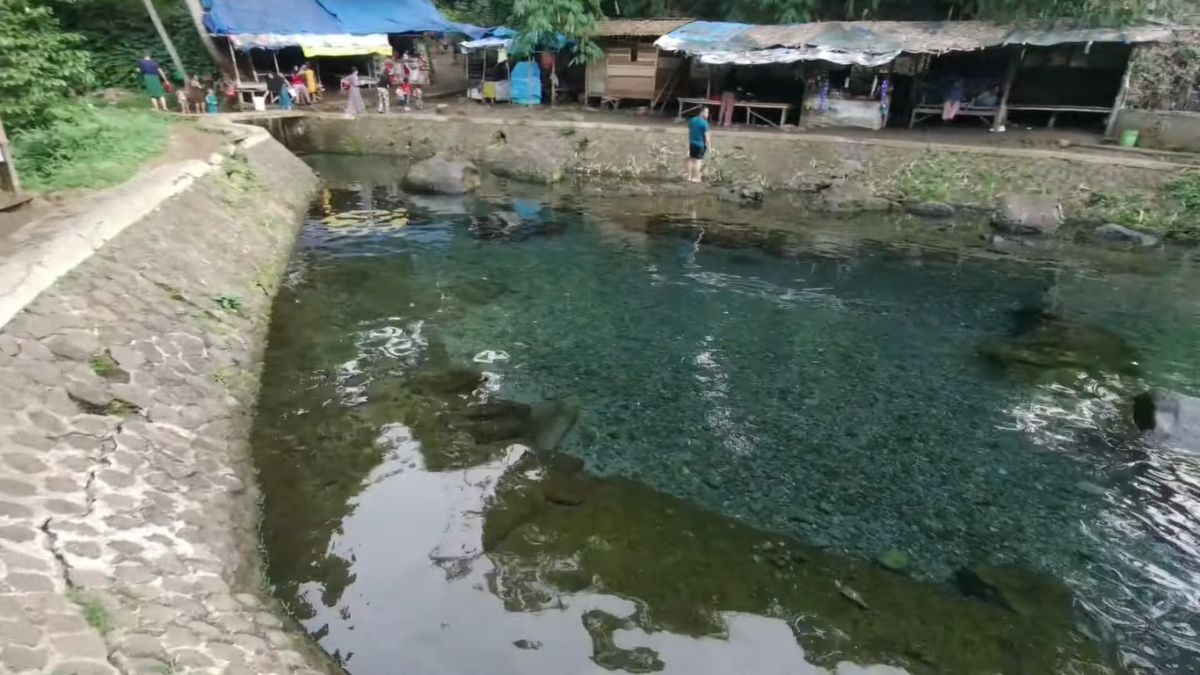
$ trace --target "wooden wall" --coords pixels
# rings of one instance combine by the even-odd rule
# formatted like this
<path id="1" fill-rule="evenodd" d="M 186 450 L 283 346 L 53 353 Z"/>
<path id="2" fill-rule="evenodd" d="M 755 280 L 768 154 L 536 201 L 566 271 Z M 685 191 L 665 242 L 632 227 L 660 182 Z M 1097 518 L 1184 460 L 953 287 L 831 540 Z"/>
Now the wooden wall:
<path id="1" fill-rule="evenodd" d="M 636 41 L 632 40 L 616 40 L 602 43 L 605 54 L 604 63 L 591 64 L 588 69 L 588 90 L 590 95 L 605 95 L 622 98 L 651 100 L 655 97 L 659 58 L 658 50 L 651 40 Z"/>

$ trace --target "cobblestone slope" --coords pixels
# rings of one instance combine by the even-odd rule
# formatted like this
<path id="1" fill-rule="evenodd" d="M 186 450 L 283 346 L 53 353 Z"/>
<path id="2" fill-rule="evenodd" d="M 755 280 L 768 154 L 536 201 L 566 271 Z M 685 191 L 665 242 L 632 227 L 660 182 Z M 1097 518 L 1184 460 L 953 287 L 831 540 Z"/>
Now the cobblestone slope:
<path id="1" fill-rule="evenodd" d="M 0 671 L 19 673 L 315 673 L 325 666 L 306 641 L 277 616 L 269 599 L 260 593 L 254 525 L 256 495 L 245 440 L 272 297 L 315 180 L 309 168 L 260 131 L 242 140 L 233 156 L 130 227 L 48 289 L 0 331 L 0 627 Z"/>

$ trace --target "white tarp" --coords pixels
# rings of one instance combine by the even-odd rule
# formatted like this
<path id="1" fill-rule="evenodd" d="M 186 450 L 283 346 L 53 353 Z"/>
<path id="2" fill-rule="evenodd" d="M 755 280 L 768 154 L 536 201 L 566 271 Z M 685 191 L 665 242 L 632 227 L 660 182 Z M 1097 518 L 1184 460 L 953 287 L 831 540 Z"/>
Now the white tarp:
<path id="1" fill-rule="evenodd" d="M 309 50 L 365 54 L 383 51 L 390 54 L 391 48 L 386 34 L 351 35 L 347 34 L 238 34 L 228 36 L 235 48 L 242 49 L 256 48 L 277 49 L 296 46 Z"/>
<path id="2" fill-rule="evenodd" d="M 822 48 L 776 48 L 769 49 L 735 52 L 708 52 L 700 55 L 700 61 L 705 64 L 720 65 L 760 65 L 782 63 L 792 63 L 800 61 L 820 60 L 843 65 L 856 65 L 875 67 L 889 63 L 899 56 L 900 52 L 871 53 L 861 52 L 851 52 Z M 660 44 L 660 48 L 667 49 Z"/>
<path id="3" fill-rule="evenodd" d="M 512 42 L 512 38 L 490 37 L 474 40 L 461 42 L 460 46 L 462 53 L 468 53 L 472 51 L 483 49 L 500 49 L 511 50 Z"/>

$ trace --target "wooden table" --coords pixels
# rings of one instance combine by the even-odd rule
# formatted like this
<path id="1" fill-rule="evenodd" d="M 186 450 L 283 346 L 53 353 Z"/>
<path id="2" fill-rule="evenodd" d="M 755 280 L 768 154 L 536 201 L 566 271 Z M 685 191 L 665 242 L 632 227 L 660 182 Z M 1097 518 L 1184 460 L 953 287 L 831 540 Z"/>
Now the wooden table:
<path id="1" fill-rule="evenodd" d="M 793 104 L 783 103 L 760 102 L 742 101 L 736 101 L 734 104 L 735 108 L 742 107 L 746 109 L 746 124 L 752 124 L 753 120 L 758 119 L 767 124 L 775 127 L 780 128 L 785 124 L 788 113 L 793 108 Z M 773 121 L 762 114 L 758 111 L 776 110 L 780 111 L 780 119 L 778 125 Z"/>
<path id="2" fill-rule="evenodd" d="M 707 106 L 721 106 L 720 100 L 714 100 L 706 98 L 693 98 L 681 97 L 676 99 L 679 107 L 677 118 L 681 119 L 683 115 L 690 112 L 697 111 Z"/>
<path id="3" fill-rule="evenodd" d="M 755 118 L 777 128 L 786 123 L 787 114 L 795 107 L 788 103 L 782 103 L 747 101 L 734 101 L 735 109 L 740 107 L 746 109 L 746 124 L 752 124 Z M 676 99 L 678 103 L 678 111 L 677 118 L 681 118 L 686 114 L 710 106 L 720 107 L 723 103 L 718 99 L 681 97 Z M 779 122 L 769 119 L 759 111 L 778 110 L 780 114 Z"/>
<path id="4" fill-rule="evenodd" d="M 1066 113 L 1100 114 L 1107 115 L 1112 112 L 1111 108 L 1095 106 L 1050 105 L 1032 104 L 1009 104 L 1006 109 L 1009 113 L 1017 111 L 1049 112 L 1050 116 L 1047 123 L 1047 128 L 1054 128 L 1059 114 Z M 995 126 L 995 119 L 999 109 L 995 107 L 976 107 L 962 106 L 955 116 L 974 117 L 980 117 L 991 126 Z M 934 104 L 922 103 L 914 107 L 911 114 L 909 128 L 913 128 L 917 122 L 936 115 L 941 116 L 943 108 L 943 104 Z"/>

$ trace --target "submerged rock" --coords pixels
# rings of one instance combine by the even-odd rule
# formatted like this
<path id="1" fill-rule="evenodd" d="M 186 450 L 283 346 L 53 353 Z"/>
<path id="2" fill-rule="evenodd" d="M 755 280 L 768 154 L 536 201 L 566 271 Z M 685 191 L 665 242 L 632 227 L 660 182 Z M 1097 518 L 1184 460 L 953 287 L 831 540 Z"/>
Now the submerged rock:
<path id="1" fill-rule="evenodd" d="M 841 183 L 830 186 L 819 193 L 814 205 L 817 210 L 829 213 L 853 213 L 871 211 L 885 211 L 892 208 L 892 204 L 886 199 L 873 195 L 868 189 L 855 185 Z"/>
<path id="2" fill-rule="evenodd" d="M 1136 426 L 1154 441 L 1190 453 L 1200 453 L 1200 398 L 1164 391 L 1145 392 L 1135 397 L 1133 403 L 1133 415 Z"/>
<path id="3" fill-rule="evenodd" d="M 1014 314 L 1016 328 L 1012 336 L 1006 339 L 990 340 L 980 345 L 978 350 L 981 355 L 1003 366 L 1051 370 L 1064 369 L 1094 374 L 1109 373 L 1132 375 L 1138 372 L 1136 350 L 1121 337 L 1102 328 L 1070 321 L 1040 310 L 1020 310 Z"/>
<path id="4" fill-rule="evenodd" d="M 1066 586 L 1055 580 L 1044 577 L 1029 570 L 1013 565 L 977 565 L 960 570 L 956 577 L 957 585 L 964 594 L 992 603 L 1027 617 L 1035 617 L 1063 627 L 1073 626 L 1072 594 Z"/>
<path id="5" fill-rule="evenodd" d="M 764 191 L 761 185 L 745 183 L 722 189 L 717 192 L 717 197 L 723 201 L 730 202 L 744 207 L 761 205 L 764 199 Z"/>
<path id="6" fill-rule="evenodd" d="M 584 617 L 598 665 L 629 670 L 661 668 L 652 652 L 615 648 L 611 640 L 615 630 L 665 632 L 697 637 L 726 636 L 729 613 L 797 617 L 792 625 L 797 641 L 816 665 L 835 669 L 840 662 L 905 663 L 919 657 L 919 673 L 1063 673 L 1112 673 L 1105 652 L 1074 628 L 1071 596 L 1060 586 L 1015 568 L 976 567 L 961 576 L 972 597 L 947 592 L 939 585 L 901 576 L 719 515 L 631 480 L 598 478 L 581 471 L 580 461 L 539 453 L 533 464 L 513 468 L 499 482 L 483 523 L 484 549 L 495 565 L 496 582 L 488 586 L 508 608 L 536 612 L 555 605 L 557 594 L 594 590 L 630 599 L 639 609 L 627 618 L 589 611 Z"/>
<path id="7" fill-rule="evenodd" d="M 992 221 L 993 228 L 1006 233 L 1021 235 L 1047 235 L 1054 234 L 1062 223 L 1063 215 L 1061 206 L 1055 198 L 1041 195 L 1009 195 L 1000 196 Z"/>
<path id="8" fill-rule="evenodd" d="M 907 552 L 899 549 L 892 549 L 881 554 L 877 561 L 881 567 L 887 570 L 898 573 L 907 573 L 911 566 L 912 562 L 911 558 Z"/>
<path id="9" fill-rule="evenodd" d="M 1104 243 L 1117 244 L 1127 244 L 1139 247 L 1154 247 L 1159 245 L 1159 239 L 1155 236 L 1115 224 L 1105 224 L 1093 230 L 1093 238 Z"/>
<path id="10" fill-rule="evenodd" d="M 480 185 L 480 172 L 471 162 L 452 159 L 440 153 L 428 159 L 416 163 L 409 170 L 404 179 L 405 188 L 415 192 L 437 194 L 458 195 L 473 192 Z"/>
<path id="11" fill-rule="evenodd" d="M 487 169 L 496 175 L 523 182 L 542 184 L 553 184 L 562 180 L 566 172 L 566 162 L 564 158 L 557 156 L 543 148 L 523 148 L 510 143 L 490 147 L 485 153 L 484 164 Z"/>
<path id="12" fill-rule="evenodd" d="M 954 217 L 956 213 L 955 208 L 949 204 L 933 201 L 925 201 L 923 202 L 909 202 L 905 204 L 905 209 L 907 213 L 920 217 L 938 219 L 945 219 Z"/>
<path id="13" fill-rule="evenodd" d="M 497 211 L 488 214 L 485 218 L 473 220 L 470 230 L 473 235 L 482 239 L 516 241 L 522 241 L 534 236 L 549 236 L 562 234 L 566 228 L 566 224 L 557 219 L 547 220 L 539 218 L 530 220 L 522 218 L 519 214 L 513 211 Z"/>

